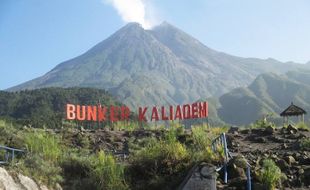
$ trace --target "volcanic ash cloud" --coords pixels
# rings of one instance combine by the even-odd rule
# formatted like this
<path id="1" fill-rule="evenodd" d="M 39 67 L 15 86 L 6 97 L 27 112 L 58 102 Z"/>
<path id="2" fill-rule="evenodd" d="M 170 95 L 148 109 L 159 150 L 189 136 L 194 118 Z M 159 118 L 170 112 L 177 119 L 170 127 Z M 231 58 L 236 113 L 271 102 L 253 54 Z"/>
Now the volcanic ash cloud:
<path id="1" fill-rule="evenodd" d="M 143 0 L 105 0 L 106 3 L 110 4 L 116 9 L 118 13 L 121 17 L 124 22 L 137 22 L 141 24 L 143 28 L 148 29 L 152 27 L 151 21 L 146 18 L 146 8 L 145 4 Z"/>

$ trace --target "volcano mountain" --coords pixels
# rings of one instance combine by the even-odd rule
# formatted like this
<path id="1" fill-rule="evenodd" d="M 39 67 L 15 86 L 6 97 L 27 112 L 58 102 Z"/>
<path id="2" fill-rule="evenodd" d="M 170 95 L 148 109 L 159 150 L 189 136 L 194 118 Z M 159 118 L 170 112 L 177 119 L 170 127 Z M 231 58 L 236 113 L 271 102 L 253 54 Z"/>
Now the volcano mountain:
<path id="1" fill-rule="evenodd" d="M 33 89 L 47 87 L 92 87 L 107 90 L 124 103 L 134 108 L 143 105 L 181 104 L 187 102 L 191 102 L 213 96 L 219 96 L 237 87 L 244 87 L 248 85 L 261 73 L 270 72 L 281 74 L 302 66 L 301 64 L 291 63 L 283 63 L 273 59 L 242 58 L 213 50 L 206 46 L 195 38 L 166 22 L 164 22 L 150 30 L 146 30 L 136 23 L 129 23 L 105 40 L 99 43 L 85 53 L 72 59 L 59 64 L 53 69 L 44 75 L 9 89 L 9 91 L 17 91 L 27 89 Z"/>

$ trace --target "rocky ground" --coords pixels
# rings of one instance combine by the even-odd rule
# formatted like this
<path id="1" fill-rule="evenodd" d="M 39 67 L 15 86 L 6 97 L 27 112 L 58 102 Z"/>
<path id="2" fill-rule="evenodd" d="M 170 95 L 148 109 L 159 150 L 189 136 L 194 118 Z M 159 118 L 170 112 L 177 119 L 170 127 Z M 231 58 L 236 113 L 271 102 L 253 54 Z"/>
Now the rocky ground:
<path id="1" fill-rule="evenodd" d="M 217 189 L 234 189 L 239 190 L 246 189 L 246 171 L 245 160 L 251 165 L 252 189 L 261 190 L 267 189 L 259 182 L 257 174 L 261 170 L 263 160 L 267 158 L 272 159 L 285 175 L 286 179 L 281 184 L 280 189 L 310 189 L 310 153 L 309 149 L 302 148 L 300 144 L 301 140 L 310 138 L 310 131 L 307 129 L 298 129 L 291 126 L 285 128 L 274 128 L 270 127 L 264 128 L 250 129 L 230 128 L 227 134 L 228 149 L 233 157 L 228 164 L 228 184 L 223 184 L 223 174 L 219 173 L 217 180 Z M 110 152 L 119 158 L 119 162 L 127 162 L 127 159 L 135 145 L 141 143 L 145 137 L 151 137 L 160 138 L 166 133 L 165 129 L 157 130 L 116 131 L 102 130 L 86 130 L 82 129 L 70 129 L 68 132 L 51 130 L 50 133 L 62 133 L 68 145 L 75 147 L 91 147 L 92 151 L 104 150 Z M 22 186 L 21 179 L 15 180 L 10 179 L 5 181 L 8 174 L 2 169 L 0 172 L 0 189 L 14 182 L 19 186 Z M 187 136 L 190 136 L 191 130 L 185 130 L 179 140 L 185 142 Z M 38 186 L 38 189 L 42 188 Z"/>
<path id="2" fill-rule="evenodd" d="M 300 145 L 300 140 L 304 138 L 310 138 L 310 132 L 306 129 L 298 129 L 291 126 L 285 128 L 274 128 L 270 127 L 263 129 L 246 129 L 240 130 L 237 128 L 231 128 L 227 134 L 229 151 L 234 155 L 239 155 L 235 158 L 245 158 L 251 165 L 252 185 L 253 189 L 265 189 L 261 184 L 257 183 L 258 180 L 257 173 L 261 166 L 263 159 L 268 158 L 272 159 L 285 175 L 286 179 L 282 183 L 282 189 L 310 189 L 310 151 L 303 149 Z M 240 159 L 238 165 L 238 159 L 233 159 L 230 164 L 228 171 L 229 179 L 229 185 L 218 184 L 223 189 L 245 189 L 246 185 L 245 178 L 246 180 L 245 171 L 244 166 L 240 165 Z"/>
<path id="3" fill-rule="evenodd" d="M 223 183 L 221 175 L 218 178 L 218 189 L 245 189 L 246 185 L 246 173 L 245 166 L 240 165 L 240 160 L 239 158 L 247 160 L 251 167 L 252 185 L 253 189 L 265 189 L 258 181 L 257 173 L 261 168 L 263 160 L 267 158 L 274 160 L 276 164 L 281 170 L 285 174 L 286 178 L 282 184 L 282 189 L 310 189 L 310 151 L 300 148 L 300 140 L 304 138 L 310 138 L 310 132 L 306 129 L 298 129 L 290 125 L 288 128 L 272 128 L 272 127 L 253 129 L 248 129 L 230 128 L 227 134 L 229 152 L 236 158 L 230 161 L 228 168 L 228 184 Z M 88 136 L 94 146 L 94 151 L 101 149 L 109 150 L 110 152 L 126 161 L 126 156 L 130 154 L 128 145 L 132 139 L 136 143 L 145 137 L 161 137 L 165 131 L 163 130 L 150 131 L 146 130 L 136 131 L 107 131 L 103 130 L 97 131 L 89 131 L 79 130 L 84 135 Z M 78 139 L 75 135 L 71 139 Z M 191 133 L 188 129 L 185 133 Z M 74 144 L 79 144 L 79 141 Z"/>

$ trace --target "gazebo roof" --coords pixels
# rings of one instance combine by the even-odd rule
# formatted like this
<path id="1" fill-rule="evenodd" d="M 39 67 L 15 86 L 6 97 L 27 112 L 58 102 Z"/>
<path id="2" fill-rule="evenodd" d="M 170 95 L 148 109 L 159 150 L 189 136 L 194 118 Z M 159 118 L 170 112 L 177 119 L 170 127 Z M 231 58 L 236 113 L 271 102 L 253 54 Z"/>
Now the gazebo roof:
<path id="1" fill-rule="evenodd" d="M 306 114 L 306 111 L 303 109 L 293 104 L 293 101 L 290 106 L 283 111 L 280 115 L 281 116 L 296 116 Z"/>

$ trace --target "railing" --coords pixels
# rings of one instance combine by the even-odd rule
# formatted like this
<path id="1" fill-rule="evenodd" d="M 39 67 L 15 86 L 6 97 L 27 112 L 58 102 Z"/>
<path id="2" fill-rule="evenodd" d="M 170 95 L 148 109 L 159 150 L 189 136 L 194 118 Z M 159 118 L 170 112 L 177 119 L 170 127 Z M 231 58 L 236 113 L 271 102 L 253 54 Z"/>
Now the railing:
<path id="1" fill-rule="evenodd" d="M 226 184 L 228 179 L 227 168 L 227 164 L 229 160 L 229 157 L 226 138 L 225 133 L 222 133 L 222 134 L 213 140 L 211 144 L 212 148 L 212 151 L 215 152 L 218 150 L 219 144 L 224 150 L 224 161 L 223 165 L 224 173 L 224 181 Z M 219 168 L 222 169 L 222 168 L 223 167 Z"/>
<path id="2" fill-rule="evenodd" d="M 217 169 L 217 171 L 224 169 L 224 182 L 227 183 L 228 179 L 227 165 L 229 161 L 232 157 L 227 147 L 227 142 L 225 133 L 222 133 L 222 134 L 213 140 L 211 144 L 212 151 L 214 152 L 218 151 L 218 147 L 222 147 L 224 151 L 224 161 L 223 166 Z M 251 190 L 251 182 L 250 165 L 246 160 L 247 168 L 246 172 L 247 180 L 247 190 Z"/>
<path id="3" fill-rule="evenodd" d="M 0 160 L 0 164 L 5 164 L 9 162 L 9 161 L 13 161 L 15 158 L 16 153 L 22 153 L 26 152 L 24 150 L 12 148 L 5 146 L 0 145 L 0 150 L 5 150 L 4 160 Z"/>

